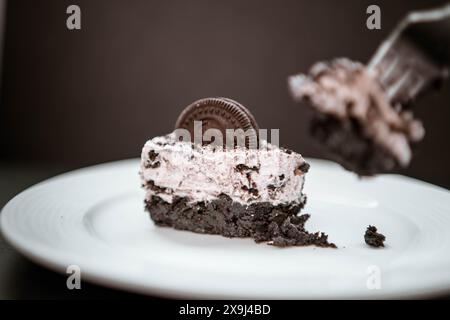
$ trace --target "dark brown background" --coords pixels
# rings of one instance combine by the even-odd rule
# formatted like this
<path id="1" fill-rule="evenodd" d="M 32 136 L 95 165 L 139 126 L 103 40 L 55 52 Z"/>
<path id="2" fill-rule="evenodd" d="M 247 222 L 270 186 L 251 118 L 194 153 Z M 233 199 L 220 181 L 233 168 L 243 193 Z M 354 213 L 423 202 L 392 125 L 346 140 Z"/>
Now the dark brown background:
<path id="1" fill-rule="evenodd" d="M 317 60 L 345 56 L 366 62 L 380 42 L 407 11 L 448 2 L 427 0 L 383 1 L 308 1 L 244 0 L 210 1 L 206 0 L 178 1 L 157 0 L 127 1 L 25 1 L 16 0 L 8 2 L 1 103 L 1 158 L 3 163 L 44 164 L 68 169 L 106 161 L 138 156 L 145 139 L 171 131 L 176 118 L 183 107 L 199 97 L 224 96 L 233 98 L 249 107 L 262 128 L 280 128 L 281 144 L 312 157 L 323 157 L 321 149 L 307 136 L 307 125 L 310 113 L 305 107 L 292 102 L 286 87 L 286 76 L 299 71 L 305 71 Z M 427 136 L 411 166 L 405 173 L 450 188 L 449 150 L 450 88 L 448 82 L 441 92 L 427 97 L 416 105 L 416 111 L 426 124 Z M 82 31 L 69 31 L 66 27 L 66 6 L 77 3 L 82 9 Z M 382 10 L 382 30 L 369 31 L 366 27 L 366 9 L 369 4 L 378 4 Z"/>

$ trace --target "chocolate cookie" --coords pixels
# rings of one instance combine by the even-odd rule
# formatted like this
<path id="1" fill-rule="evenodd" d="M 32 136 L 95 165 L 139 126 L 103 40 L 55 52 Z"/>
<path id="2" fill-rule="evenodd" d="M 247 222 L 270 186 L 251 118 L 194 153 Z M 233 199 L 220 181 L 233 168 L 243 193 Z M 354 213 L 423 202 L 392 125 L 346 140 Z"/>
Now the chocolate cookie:
<path id="1" fill-rule="evenodd" d="M 187 129 L 191 135 L 192 141 L 194 141 L 194 121 L 201 121 L 202 127 L 202 135 L 209 129 L 217 129 L 222 133 L 223 145 L 226 146 L 226 130 L 231 129 L 235 130 L 240 129 L 244 130 L 245 147 L 254 148 L 258 147 L 258 132 L 259 128 L 254 118 L 247 108 L 235 101 L 227 98 L 205 98 L 197 101 L 186 107 L 176 121 L 175 129 Z M 234 136 L 234 143 L 230 144 L 234 147 L 239 143 L 238 139 Z M 202 144 L 207 144 L 212 141 L 206 141 L 201 137 Z"/>

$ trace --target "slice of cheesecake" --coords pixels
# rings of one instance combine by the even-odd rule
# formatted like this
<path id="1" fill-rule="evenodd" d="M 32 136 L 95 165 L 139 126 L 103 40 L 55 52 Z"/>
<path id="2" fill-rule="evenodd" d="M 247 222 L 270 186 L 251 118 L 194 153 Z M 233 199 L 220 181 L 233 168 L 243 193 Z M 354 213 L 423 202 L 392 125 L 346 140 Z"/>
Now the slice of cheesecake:
<path id="1" fill-rule="evenodd" d="M 314 245 L 326 247 L 336 247 L 327 241 L 327 236 L 322 233 L 308 233 L 303 226 L 310 215 L 299 215 L 299 211 L 305 206 L 306 198 L 302 191 L 309 165 L 300 154 L 270 144 L 261 139 L 259 149 L 250 149 L 237 147 L 233 149 L 219 149 L 206 145 L 200 145 L 177 140 L 177 136 L 173 133 L 168 135 L 154 138 L 146 142 L 142 150 L 140 174 L 143 186 L 146 191 L 145 206 L 152 220 L 159 226 L 165 226 L 207 234 L 218 234 L 228 237 L 252 237 L 258 242 L 266 241 L 276 246 L 303 245 Z"/>
<path id="2" fill-rule="evenodd" d="M 411 110 L 403 106 L 391 102 L 388 94 L 381 86 L 376 75 L 360 63 L 344 58 L 326 62 L 316 63 L 311 69 L 308 75 L 302 74 L 296 75 L 289 78 L 289 87 L 294 100 L 310 105 L 314 112 L 310 127 L 311 134 L 328 150 L 331 157 L 347 169 L 353 171 L 362 176 L 394 171 L 399 168 L 407 167 L 411 161 L 413 153 L 413 147 L 423 139 L 425 132 L 421 121 L 415 118 Z"/>

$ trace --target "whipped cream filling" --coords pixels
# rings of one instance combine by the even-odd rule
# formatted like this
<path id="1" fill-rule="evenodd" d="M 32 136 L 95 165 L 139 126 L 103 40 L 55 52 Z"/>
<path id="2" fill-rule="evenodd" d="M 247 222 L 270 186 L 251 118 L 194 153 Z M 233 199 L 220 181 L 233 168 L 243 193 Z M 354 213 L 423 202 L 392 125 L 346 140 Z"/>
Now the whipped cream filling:
<path id="1" fill-rule="evenodd" d="M 199 146 L 189 142 L 177 141 L 174 133 L 164 136 L 156 137 L 146 142 L 142 150 L 140 174 L 142 183 L 147 192 L 146 199 L 150 199 L 155 194 L 171 204 L 175 196 L 186 197 L 192 202 L 215 200 L 221 194 L 226 194 L 234 201 L 243 204 L 250 204 L 256 202 L 269 202 L 274 205 L 286 203 L 299 203 L 304 201 L 305 197 L 301 192 L 304 184 L 304 176 L 309 166 L 300 154 L 279 148 L 264 141 L 260 142 L 263 147 L 259 149 L 238 148 L 231 150 L 219 150 L 209 146 Z"/>
<path id="2" fill-rule="evenodd" d="M 410 144 L 422 140 L 425 132 L 421 122 L 413 117 L 412 112 L 401 110 L 401 106 L 392 106 L 386 94 L 377 81 L 377 75 L 370 73 L 362 64 L 343 58 L 327 63 L 319 62 L 311 68 L 309 75 L 297 75 L 290 78 L 289 83 L 292 95 L 298 101 L 309 102 L 317 112 L 343 120 L 353 119 L 359 122 L 366 135 L 386 150 L 404 167 L 408 165 L 412 157 L 412 153 Z"/>

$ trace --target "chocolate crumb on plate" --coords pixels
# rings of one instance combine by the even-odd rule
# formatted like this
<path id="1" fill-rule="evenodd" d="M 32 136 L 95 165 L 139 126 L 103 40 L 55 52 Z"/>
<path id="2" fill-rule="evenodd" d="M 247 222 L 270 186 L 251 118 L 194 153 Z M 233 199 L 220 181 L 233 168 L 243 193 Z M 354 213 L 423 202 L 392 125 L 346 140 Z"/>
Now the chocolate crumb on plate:
<path id="1" fill-rule="evenodd" d="M 377 228 L 375 226 L 371 226 L 369 225 L 365 233 L 364 238 L 367 245 L 374 247 L 384 247 L 385 236 L 382 234 L 377 232 Z"/>

